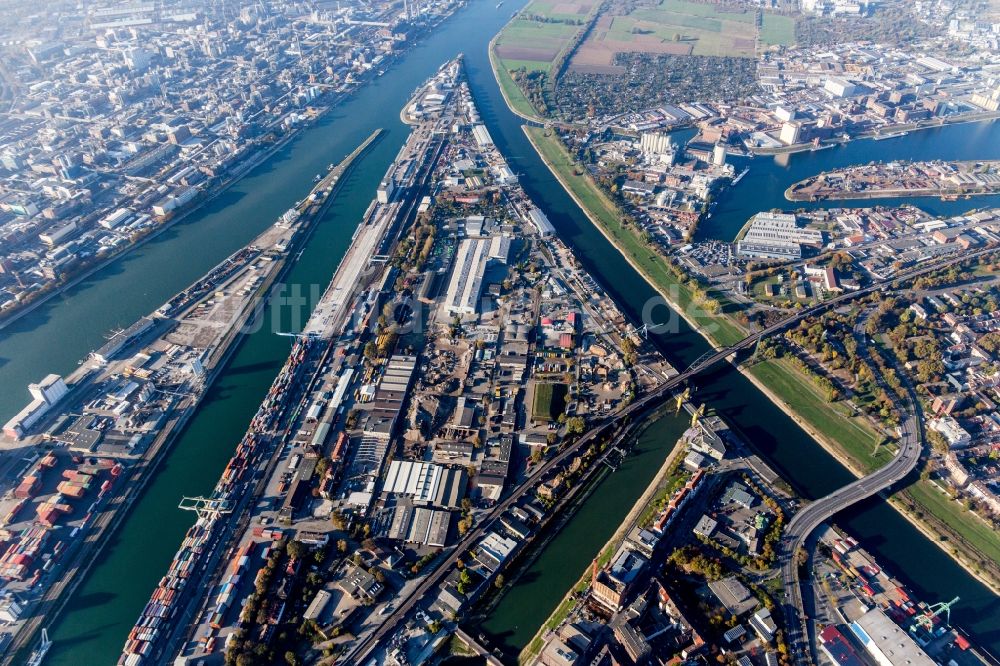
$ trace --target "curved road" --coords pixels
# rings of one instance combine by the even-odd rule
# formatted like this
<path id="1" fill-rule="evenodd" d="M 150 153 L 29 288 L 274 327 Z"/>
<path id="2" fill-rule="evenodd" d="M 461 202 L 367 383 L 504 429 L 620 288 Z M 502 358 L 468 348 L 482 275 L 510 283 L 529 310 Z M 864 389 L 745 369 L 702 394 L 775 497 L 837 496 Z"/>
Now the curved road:
<path id="1" fill-rule="evenodd" d="M 733 354 L 753 347 L 760 340 L 771 336 L 807 318 L 874 292 L 883 291 L 893 282 L 908 281 L 943 268 L 996 251 L 993 246 L 914 268 L 860 290 L 843 294 L 803 310 L 744 338 L 738 342 L 704 357 L 683 372 L 667 380 L 656 389 L 604 420 L 543 464 L 534 474 L 488 512 L 417 587 L 393 612 L 382 620 L 378 628 L 346 653 L 337 663 L 363 664 L 383 639 L 390 635 L 423 597 L 443 580 L 454 563 L 480 539 L 495 518 L 535 489 L 536 485 L 561 464 L 609 431 L 609 424 L 641 423 L 644 415 L 660 406 L 670 395 L 672 390 Z M 919 457 L 921 439 L 917 435 L 919 423 L 911 423 L 912 415 L 903 426 L 903 438 L 897 458 L 887 466 L 809 505 L 795 516 L 786 531 L 786 540 L 793 535 L 802 535 L 791 539 L 793 544 L 801 544 L 809 533 L 834 513 L 895 483 L 909 472 Z M 794 589 L 794 607 L 786 610 L 792 618 L 798 618 L 802 602 L 792 555 L 783 555 L 782 571 L 789 567 L 785 581 L 796 581 L 789 589 Z M 616 444 L 628 436 L 632 428 L 627 426 L 618 429 L 613 435 Z M 801 641 L 800 631 L 796 629 L 795 644 Z M 789 622 L 789 639 L 792 633 L 791 628 L 800 622 Z M 786 551 L 793 554 L 797 546 Z"/>
<path id="2" fill-rule="evenodd" d="M 796 555 L 816 529 L 835 514 L 857 502 L 868 498 L 900 481 L 914 470 L 919 460 L 923 446 L 923 434 L 918 402 L 912 385 L 907 381 L 905 385 L 907 396 L 905 403 L 897 398 L 896 394 L 887 384 L 877 365 L 871 361 L 864 327 L 872 310 L 868 310 L 859 317 L 854 330 L 860 357 L 868 363 L 881 387 L 893 398 L 897 412 L 906 416 L 900 426 L 900 439 L 899 448 L 892 461 L 870 474 L 811 503 L 796 513 L 783 535 L 780 562 L 783 585 L 786 592 L 785 606 L 787 639 L 796 663 L 817 663 L 813 655 L 814 637 L 811 619 L 805 611 L 802 586 L 796 561 Z M 806 577 L 807 594 L 811 594 L 810 581 Z"/>

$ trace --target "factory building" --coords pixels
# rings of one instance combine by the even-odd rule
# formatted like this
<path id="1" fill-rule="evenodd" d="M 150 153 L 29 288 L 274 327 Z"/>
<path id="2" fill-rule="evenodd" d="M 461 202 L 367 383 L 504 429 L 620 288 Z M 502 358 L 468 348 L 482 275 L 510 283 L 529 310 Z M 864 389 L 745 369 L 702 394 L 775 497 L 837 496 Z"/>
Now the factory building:
<path id="1" fill-rule="evenodd" d="M 452 509 L 459 507 L 461 500 L 464 496 L 467 483 L 467 475 L 465 470 L 460 468 L 454 469 L 432 463 L 395 460 L 390 463 L 383 487 L 383 493 L 400 495 L 410 498 L 414 503 Z"/>
<path id="2" fill-rule="evenodd" d="M 482 148 L 490 146 L 494 143 L 485 125 L 478 124 L 473 127 L 472 134 L 474 139 L 479 147 Z"/>
<path id="3" fill-rule="evenodd" d="M 472 315 L 478 311 L 480 297 L 482 290 L 485 271 L 492 260 L 506 263 L 510 247 L 510 239 L 502 235 L 488 238 L 469 238 L 462 240 L 459 245 L 444 303 L 446 312 L 451 315 Z"/>
<path id="4" fill-rule="evenodd" d="M 391 522 L 386 536 L 390 539 L 436 547 L 442 547 L 446 544 L 451 518 L 451 513 L 447 511 L 414 506 L 407 502 L 402 502 L 394 508 Z"/>
<path id="5" fill-rule="evenodd" d="M 850 625 L 851 630 L 874 660 L 880 666 L 934 666 L 935 662 L 924 652 L 910 635 L 896 624 L 880 609 L 875 608 L 866 613 Z"/>
<path id="6" fill-rule="evenodd" d="M 799 227 L 794 214 L 762 212 L 754 216 L 745 235 L 737 244 L 737 253 L 744 256 L 780 259 L 800 259 L 803 255 L 803 245 L 820 246 L 824 243 L 823 231 Z"/>
<path id="7" fill-rule="evenodd" d="M 669 134 L 664 132 L 655 131 L 653 132 L 642 132 L 640 139 L 640 149 L 644 155 L 658 155 L 673 152 L 674 148 L 673 141 Z"/>
<path id="8" fill-rule="evenodd" d="M 535 206 L 528 211 L 528 219 L 536 228 L 540 236 L 545 237 L 553 235 L 555 231 L 554 227 L 542 211 Z"/>

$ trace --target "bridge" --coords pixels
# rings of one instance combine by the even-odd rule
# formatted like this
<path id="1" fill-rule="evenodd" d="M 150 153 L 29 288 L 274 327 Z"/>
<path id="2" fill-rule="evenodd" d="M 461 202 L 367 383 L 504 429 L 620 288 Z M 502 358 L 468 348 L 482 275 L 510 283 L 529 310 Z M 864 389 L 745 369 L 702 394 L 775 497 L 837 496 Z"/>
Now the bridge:
<path id="1" fill-rule="evenodd" d="M 798 553 L 807 543 L 810 536 L 819 526 L 847 507 L 868 498 L 900 481 L 914 470 L 920 458 L 924 440 L 919 406 L 913 386 L 903 374 L 906 399 L 900 400 L 886 382 L 877 364 L 871 362 L 864 326 L 871 314 L 870 309 L 859 317 L 854 330 L 859 354 L 872 370 L 878 383 L 894 400 L 897 412 L 905 416 L 900 428 L 899 448 L 890 462 L 872 473 L 809 504 L 796 513 L 786 529 L 782 539 L 779 561 L 784 590 L 787 638 L 795 663 L 818 663 L 812 649 L 815 644 L 815 633 L 812 621 L 806 610 L 802 584 L 799 577 Z M 811 588 L 806 580 L 806 594 L 811 595 Z"/>
<path id="2" fill-rule="evenodd" d="M 536 472 L 484 515 L 396 609 L 382 620 L 378 628 L 347 652 L 338 663 L 363 664 L 382 640 L 391 635 L 421 600 L 443 580 L 456 561 L 477 543 L 496 518 L 535 489 L 538 483 L 547 478 L 548 474 L 600 439 L 610 435 L 612 447 L 629 438 L 646 421 L 643 417 L 651 414 L 669 398 L 673 390 L 730 356 L 753 347 L 758 341 L 776 334 L 807 318 L 878 291 L 886 291 L 891 284 L 905 282 L 996 251 L 995 246 L 914 268 L 860 290 L 845 293 L 805 309 L 747 336 L 735 344 L 703 356 L 683 372 L 669 379 L 654 390 L 633 402 L 612 416 L 601 419 L 593 428 L 541 465 Z M 920 450 L 919 425 L 912 414 L 903 427 L 903 438 L 896 459 L 889 465 L 811 504 L 797 514 L 786 531 L 786 543 L 801 543 L 821 523 L 838 511 L 874 494 L 902 478 L 912 469 Z M 789 590 L 790 601 L 786 604 L 795 619 L 800 616 L 802 605 L 793 556 L 796 549 L 786 548 L 783 573 L 788 566 L 787 580 L 794 581 L 794 594 Z M 799 631 L 796 636 L 797 646 L 803 639 Z"/>

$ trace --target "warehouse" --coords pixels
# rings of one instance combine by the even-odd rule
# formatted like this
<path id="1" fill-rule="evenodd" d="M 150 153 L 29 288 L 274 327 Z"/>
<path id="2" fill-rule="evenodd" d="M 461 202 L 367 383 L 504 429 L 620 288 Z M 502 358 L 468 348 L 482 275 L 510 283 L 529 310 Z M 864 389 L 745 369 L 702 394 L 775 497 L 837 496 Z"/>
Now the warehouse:
<path id="1" fill-rule="evenodd" d="M 464 469 L 453 469 L 431 463 L 393 460 L 390 464 L 383 488 L 383 493 L 407 496 L 416 504 L 432 505 L 443 508 L 457 508 L 465 494 L 467 476 Z"/>
<path id="2" fill-rule="evenodd" d="M 539 234 L 543 237 L 547 237 L 553 235 L 555 231 L 554 227 L 542 211 L 535 206 L 528 211 L 528 219 L 536 228 Z"/>
<path id="3" fill-rule="evenodd" d="M 763 212 L 754 216 L 745 235 L 737 244 L 737 251 L 739 255 L 778 259 L 800 259 L 803 255 L 803 245 L 821 246 L 824 241 L 822 231 L 799 227 L 794 214 Z"/>
<path id="4" fill-rule="evenodd" d="M 897 625 L 881 609 L 873 608 L 849 626 L 865 649 L 880 666 L 934 666 L 935 662 L 921 649 L 909 634 Z"/>
<path id="5" fill-rule="evenodd" d="M 388 538 L 416 544 L 438 547 L 445 546 L 450 526 L 451 514 L 447 511 L 414 506 L 406 501 L 395 507 L 387 535 Z"/>
<path id="6" fill-rule="evenodd" d="M 465 238 L 459 245 L 454 265 L 445 298 L 445 310 L 450 315 L 462 314 L 467 315 L 477 314 L 484 276 L 490 261 L 506 262 L 510 247 L 510 239 L 502 235 L 486 238 Z"/>

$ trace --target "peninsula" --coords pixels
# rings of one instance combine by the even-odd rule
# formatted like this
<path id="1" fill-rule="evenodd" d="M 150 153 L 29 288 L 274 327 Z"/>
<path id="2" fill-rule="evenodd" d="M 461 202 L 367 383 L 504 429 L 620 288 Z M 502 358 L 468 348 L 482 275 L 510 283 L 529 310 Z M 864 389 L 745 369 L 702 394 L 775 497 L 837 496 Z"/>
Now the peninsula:
<path id="1" fill-rule="evenodd" d="M 891 162 L 884 164 L 860 165 L 823 173 L 797 182 L 785 190 L 785 198 L 790 201 L 808 201 L 940 196 L 944 200 L 970 196 L 1000 193 L 1000 161 L 963 161 Z"/>

